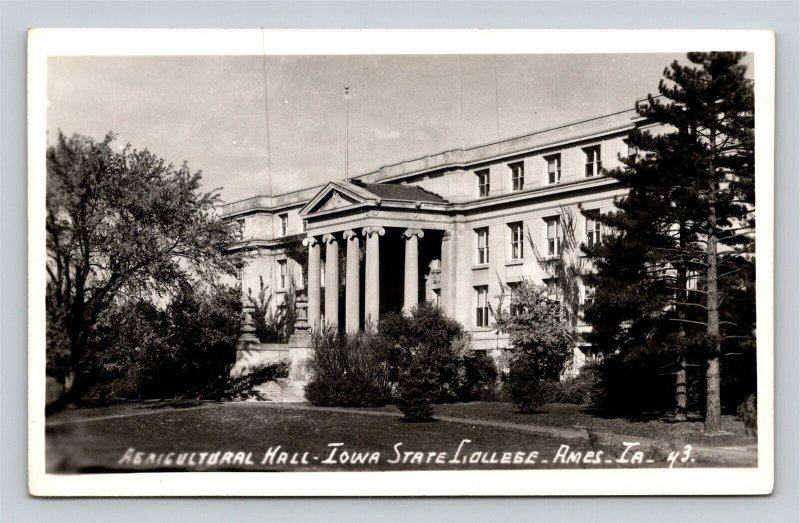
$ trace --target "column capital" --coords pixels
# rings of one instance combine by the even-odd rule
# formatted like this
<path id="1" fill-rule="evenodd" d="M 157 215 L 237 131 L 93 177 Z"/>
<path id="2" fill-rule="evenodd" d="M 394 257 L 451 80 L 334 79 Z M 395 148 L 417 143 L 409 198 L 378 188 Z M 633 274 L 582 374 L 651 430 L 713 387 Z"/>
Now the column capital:
<path id="1" fill-rule="evenodd" d="M 322 238 L 322 243 L 328 244 L 331 243 L 336 243 L 337 239 L 334 235 L 330 234 L 325 234 Z"/>
<path id="2" fill-rule="evenodd" d="M 405 230 L 402 234 L 403 239 L 404 238 L 409 239 L 415 236 L 418 238 L 422 238 L 424 235 L 424 231 L 420 229 L 416 228 L 410 228 Z"/>
<path id="3" fill-rule="evenodd" d="M 362 234 L 367 237 L 369 237 L 375 234 L 382 236 L 385 234 L 385 230 L 383 227 L 375 226 L 370 226 L 362 228 Z"/>
<path id="4" fill-rule="evenodd" d="M 308 236 L 302 240 L 302 244 L 305 246 L 309 247 L 313 247 L 317 245 L 318 243 L 317 239 L 316 238 L 312 236 Z"/>
<path id="5" fill-rule="evenodd" d="M 343 232 L 343 237 L 345 240 L 349 240 L 353 238 L 358 238 L 358 234 L 355 231 L 351 230 L 347 230 Z"/>

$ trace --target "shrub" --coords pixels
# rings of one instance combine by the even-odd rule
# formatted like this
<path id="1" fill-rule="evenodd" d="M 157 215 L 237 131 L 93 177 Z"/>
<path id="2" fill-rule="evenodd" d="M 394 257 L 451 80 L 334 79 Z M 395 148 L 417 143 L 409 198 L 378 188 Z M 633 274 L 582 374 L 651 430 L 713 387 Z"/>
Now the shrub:
<path id="1" fill-rule="evenodd" d="M 404 421 L 411 422 L 427 422 L 433 420 L 433 412 L 432 401 L 436 394 L 437 384 L 434 373 L 426 366 L 414 358 L 407 370 L 402 373 L 398 388 L 399 396 L 396 404 L 404 416 Z"/>
<path id="2" fill-rule="evenodd" d="M 509 372 L 506 378 L 506 391 L 519 410 L 526 413 L 534 412 L 539 407 L 549 401 L 553 382 L 538 377 L 538 367 L 531 364 L 528 358 L 514 358 L 511 362 Z"/>
<path id="3" fill-rule="evenodd" d="M 602 378 L 601 365 L 597 363 L 588 363 L 582 367 L 576 376 L 567 378 L 554 384 L 548 401 L 555 403 L 566 403 L 580 405 L 593 406 L 601 404 L 603 390 L 601 386 Z"/>
<path id="4" fill-rule="evenodd" d="M 181 396 L 186 397 L 218 397 L 227 387 L 228 371 L 235 360 L 237 335 L 240 322 L 241 304 L 238 289 L 220 286 L 201 287 L 185 285 L 165 308 L 160 308 L 147 301 L 131 300 L 115 304 L 102 315 L 93 330 L 82 365 L 88 382 L 86 396 L 90 398 L 161 398 Z"/>
<path id="5" fill-rule="evenodd" d="M 312 375 L 305 390 L 307 400 L 313 404 L 324 406 L 354 406 L 367 407 L 384 405 L 390 400 L 389 371 L 388 361 L 389 345 L 379 333 L 372 331 L 366 331 L 348 334 L 338 332 L 328 327 L 313 333 L 311 343 L 312 353 L 308 363 Z"/>
<path id="6" fill-rule="evenodd" d="M 497 397 L 497 389 L 498 371 L 493 358 L 482 351 L 473 350 L 469 336 L 465 335 L 453 341 L 453 349 L 457 356 L 458 381 L 456 389 L 458 400 L 463 402 L 478 401 L 494 401 Z"/>
<path id="7" fill-rule="evenodd" d="M 431 400 L 438 403 L 449 403 L 457 401 L 469 401 L 477 396 L 479 391 L 490 388 L 488 381 L 492 379 L 493 361 L 475 355 L 469 338 L 460 323 L 448 317 L 441 308 L 429 302 L 423 302 L 411 310 L 410 314 L 399 312 L 387 314 L 379 323 L 379 332 L 392 346 L 390 354 L 390 378 L 398 382 L 405 371 L 415 365 L 425 369 L 433 376 L 434 386 Z"/>
<path id="8" fill-rule="evenodd" d="M 567 363 L 571 359 L 575 336 L 574 328 L 565 320 L 568 316 L 563 306 L 556 301 L 549 299 L 546 287 L 535 285 L 528 281 L 523 281 L 516 288 L 510 305 L 517 313 L 513 315 L 500 310 L 496 316 L 498 328 L 509 333 L 509 341 L 515 349 L 510 358 L 508 375 L 506 379 L 507 391 L 521 411 L 532 411 L 547 401 L 549 392 L 559 380 Z"/>

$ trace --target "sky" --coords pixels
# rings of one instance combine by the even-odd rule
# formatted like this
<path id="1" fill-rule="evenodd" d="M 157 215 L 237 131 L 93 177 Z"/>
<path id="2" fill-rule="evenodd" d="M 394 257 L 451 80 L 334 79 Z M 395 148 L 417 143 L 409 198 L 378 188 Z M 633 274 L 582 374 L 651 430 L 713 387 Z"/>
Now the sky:
<path id="1" fill-rule="evenodd" d="M 204 190 L 220 188 L 223 201 L 230 202 L 258 195 L 277 194 L 345 178 L 345 85 L 349 85 L 349 175 L 375 171 L 378 167 L 458 147 L 467 147 L 632 107 L 635 101 L 656 92 L 663 70 L 674 60 L 686 60 L 678 54 L 585 54 L 581 55 L 413 55 L 133 57 L 50 57 L 48 65 L 48 142 L 53 144 L 59 130 L 68 135 L 78 133 L 100 139 L 110 130 L 118 134 L 117 148 L 129 143 L 136 149 L 146 149 L 177 165 L 186 161 L 192 170 L 202 170 Z"/>

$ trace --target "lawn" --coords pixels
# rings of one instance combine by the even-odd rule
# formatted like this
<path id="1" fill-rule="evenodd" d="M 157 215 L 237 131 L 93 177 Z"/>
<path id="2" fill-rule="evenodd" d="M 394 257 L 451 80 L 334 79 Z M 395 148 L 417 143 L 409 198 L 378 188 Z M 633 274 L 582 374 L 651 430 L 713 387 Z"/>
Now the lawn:
<path id="1" fill-rule="evenodd" d="M 640 420 L 605 416 L 595 409 L 569 404 L 551 404 L 543 406 L 539 412 L 530 414 L 519 413 L 513 404 L 497 402 L 474 402 L 445 405 L 436 405 L 435 410 L 436 415 L 463 418 L 483 419 L 543 426 L 576 429 L 589 429 L 595 432 L 608 432 L 620 435 L 631 436 L 667 441 L 676 447 L 686 444 L 709 446 L 726 446 L 757 445 L 756 437 L 745 435 L 744 423 L 732 416 L 723 416 L 723 435 L 708 436 L 704 433 L 702 417 L 695 413 L 689 415 L 689 422 L 674 423 L 669 415 L 657 416 L 650 416 Z"/>
<path id="2" fill-rule="evenodd" d="M 143 403 L 65 410 L 47 418 L 47 469 L 52 472 L 97 472 L 133 470 L 272 470 L 276 471 L 321 470 L 414 470 L 612 467 L 648 466 L 667 467 L 668 446 L 640 446 L 642 464 L 630 463 L 635 448 L 626 453 L 623 445 L 601 445 L 586 439 L 561 439 L 506 427 L 442 421 L 420 424 L 407 424 L 389 413 L 357 413 L 332 410 L 315 410 L 261 403 L 205 403 L 199 406 Z M 472 404 L 438 407 L 438 411 L 473 417 L 493 411 L 500 417 L 503 404 Z M 728 466 L 743 465 L 723 457 L 696 452 L 684 463 L 678 461 L 672 466 Z M 568 454 L 561 445 L 570 445 Z"/>

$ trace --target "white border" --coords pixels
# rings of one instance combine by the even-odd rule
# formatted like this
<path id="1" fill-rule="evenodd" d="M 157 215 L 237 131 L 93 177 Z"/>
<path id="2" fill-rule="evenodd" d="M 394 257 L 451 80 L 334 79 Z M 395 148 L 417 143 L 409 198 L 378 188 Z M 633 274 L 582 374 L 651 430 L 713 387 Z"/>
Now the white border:
<path id="1" fill-rule="evenodd" d="M 169 29 L 36 29 L 29 31 L 28 64 L 28 284 L 29 394 L 28 417 L 29 491 L 35 496 L 408 496 L 631 495 L 769 494 L 774 480 L 774 377 L 773 322 L 774 259 L 774 137 L 775 49 L 773 32 L 745 30 L 274 30 Z M 44 473 L 45 314 L 44 310 L 46 249 L 44 240 L 47 61 L 49 56 L 248 55 L 437 54 L 628 53 L 707 51 L 726 49 L 753 52 L 756 101 L 757 320 L 759 423 L 758 467 L 750 469 L 566 470 L 386 472 L 342 472 L 240 473 L 164 473 L 57 475 Z"/>

